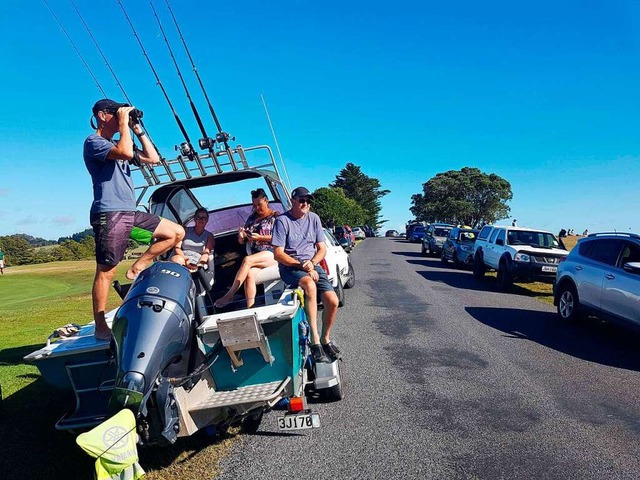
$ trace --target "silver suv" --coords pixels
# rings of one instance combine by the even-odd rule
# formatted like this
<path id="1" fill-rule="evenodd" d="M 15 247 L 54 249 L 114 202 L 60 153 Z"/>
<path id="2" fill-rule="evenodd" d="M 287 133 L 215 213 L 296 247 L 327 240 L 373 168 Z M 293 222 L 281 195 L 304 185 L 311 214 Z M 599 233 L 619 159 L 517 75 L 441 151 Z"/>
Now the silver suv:
<path id="1" fill-rule="evenodd" d="M 596 233 L 580 240 L 565 259 L 559 264 L 554 289 L 554 303 L 557 307 L 559 318 L 570 321 L 575 320 L 588 313 L 615 320 L 619 320 L 640 327 L 640 235 L 617 233 Z"/>

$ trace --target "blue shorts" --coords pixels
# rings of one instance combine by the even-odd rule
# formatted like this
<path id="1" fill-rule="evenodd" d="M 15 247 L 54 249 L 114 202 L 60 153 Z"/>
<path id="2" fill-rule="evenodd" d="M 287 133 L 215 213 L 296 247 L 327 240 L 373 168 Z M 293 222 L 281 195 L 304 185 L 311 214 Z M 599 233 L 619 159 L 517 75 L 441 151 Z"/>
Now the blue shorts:
<path id="1" fill-rule="evenodd" d="M 100 212 L 91 214 L 90 218 L 90 222 L 94 232 L 96 248 L 96 260 L 97 264 L 114 266 L 118 264 L 123 258 L 128 246 L 130 234 L 134 226 L 138 227 L 142 229 L 154 232 L 160 222 L 160 217 L 144 212 L 132 211 L 134 212 L 126 212 L 117 211 L 113 212 Z"/>
<path id="2" fill-rule="evenodd" d="M 284 283 L 293 287 L 298 286 L 301 279 L 309 275 L 308 273 L 296 267 L 289 267 L 279 263 L 279 270 L 280 276 Z M 314 268 L 319 275 L 319 279 L 315 286 L 319 294 L 330 291 L 333 293 L 334 289 L 325 272 L 319 265 Z"/>

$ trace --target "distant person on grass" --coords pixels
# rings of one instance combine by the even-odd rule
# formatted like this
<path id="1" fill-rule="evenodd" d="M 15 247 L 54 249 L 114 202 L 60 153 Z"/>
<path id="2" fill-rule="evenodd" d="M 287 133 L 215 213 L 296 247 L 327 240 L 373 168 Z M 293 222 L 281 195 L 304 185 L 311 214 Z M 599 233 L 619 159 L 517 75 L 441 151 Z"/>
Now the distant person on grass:
<path id="1" fill-rule="evenodd" d="M 0 250 L 0 274 L 4 274 L 5 262 L 5 255 L 1 248 Z"/>
<path id="2" fill-rule="evenodd" d="M 96 102 L 92 109 L 93 117 L 97 123 L 96 132 L 85 139 L 83 153 L 85 165 L 92 179 L 94 199 L 90 211 L 90 221 L 95 235 L 96 249 L 96 271 L 92 290 L 93 312 L 95 324 L 95 337 L 99 340 L 110 340 L 110 330 L 105 320 L 105 311 L 109 289 L 118 265 L 124 256 L 133 226 L 153 232 L 153 240 L 149 247 L 126 272 L 127 279 L 132 280 L 157 256 L 173 248 L 184 236 L 184 229 L 178 224 L 148 213 L 136 211 L 136 203 L 130 165 L 151 164 L 159 163 L 158 153 L 135 117 L 130 115 L 134 107 L 108 99 L 103 99 Z M 138 137 L 142 148 L 135 147 L 130 130 Z M 118 140 L 112 139 L 116 133 L 120 133 Z"/>
<path id="3" fill-rule="evenodd" d="M 305 294 L 305 311 L 311 327 L 311 352 L 315 362 L 329 362 L 329 357 L 333 360 L 340 358 L 340 351 L 330 339 L 330 334 L 335 321 L 338 305 L 338 298 L 326 273 L 318 264 L 324 259 L 326 252 L 324 233 L 318 215 L 310 211 L 310 203 L 313 198 L 306 187 L 298 187 L 292 191 L 292 208 L 276 218 L 272 239 L 275 259 L 279 262 L 280 277 L 288 285 L 300 286 Z M 317 296 L 320 292 L 323 305 L 323 332 L 321 337 L 317 324 Z"/>

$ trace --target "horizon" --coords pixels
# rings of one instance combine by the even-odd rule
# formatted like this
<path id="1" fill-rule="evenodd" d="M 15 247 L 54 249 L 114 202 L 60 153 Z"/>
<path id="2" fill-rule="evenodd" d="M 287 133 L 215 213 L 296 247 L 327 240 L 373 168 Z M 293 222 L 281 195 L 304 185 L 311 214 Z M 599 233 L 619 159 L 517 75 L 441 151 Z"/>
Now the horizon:
<path id="1" fill-rule="evenodd" d="M 292 183 L 314 189 L 328 185 L 349 161 L 392 192 L 381 199 L 383 228 L 401 231 L 410 219 L 411 194 L 422 193 L 422 184 L 441 172 L 472 166 L 509 180 L 513 193 L 508 221 L 516 217 L 519 224 L 556 233 L 562 228 L 574 230 L 640 232 L 640 217 L 630 172 L 639 171 L 640 161 L 636 119 L 640 98 L 636 85 L 640 74 L 638 25 L 640 5 L 626 0 L 615 4 L 543 1 L 531 6 L 497 2 L 480 5 L 472 1 L 434 5 L 403 1 L 396 9 L 377 2 L 285 2 L 273 5 L 250 0 L 241 5 L 185 0 L 171 5 L 222 126 L 243 145 L 274 144 L 260 97 L 264 95 Z M 44 4 L 37 6 L 5 2 L 5 27 L 0 48 L 6 63 L 0 91 L 4 118 L 0 128 L 4 148 L 0 154 L 0 237 L 20 232 L 45 239 L 59 238 L 89 228 L 88 214 L 93 192 L 81 155 L 83 139 L 92 132 L 89 123 L 93 103 L 103 96 Z M 116 2 L 75 1 L 133 103 L 145 112 L 145 122 L 160 150 L 169 158 L 182 138 L 166 102 Z M 200 137 L 183 90 L 148 4 L 132 2 L 126 8 L 180 117 L 195 144 Z M 70 4 L 49 2 L 109 97 L 122 101 L 121 92 Z M 156 7 L 191 94 L 210 133 L 214 131 L 203 97 L 166 8 L 158 1 Z M 225 19 L 217 23 L 215 36 L 211 35 L 211 18 Z M 12 28 L 16 24 L 30 25 L 28 29 Z"/>

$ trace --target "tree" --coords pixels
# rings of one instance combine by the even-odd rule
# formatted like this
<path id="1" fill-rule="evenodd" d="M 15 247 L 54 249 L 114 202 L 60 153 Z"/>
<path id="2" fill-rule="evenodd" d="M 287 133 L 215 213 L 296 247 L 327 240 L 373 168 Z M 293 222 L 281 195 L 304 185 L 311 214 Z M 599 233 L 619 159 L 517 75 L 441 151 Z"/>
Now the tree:
<path id="1" fill-rule="evenodd" d="M 320 218 L 324 226 L 331 227 L 344 224 L 351 225 L 360 225 L 364 224 L 368 214 L 354 199 L 347 198 L 343 190 L 339 188 L 332 188 L 322 187 L 313 192 L 314 200 L 313 198 L 312 209 Z"/>
<path id="2" fill-rule="evenodd" d="M 389 193 L 389 190 L 381 190 L 381 185 L 378 179 L 369 177 L 362 172 L 360 167 L 348 162 L 337 176 L 335 181 L 329 185 L 329 187 L 342 189 L 346 197 L 355 201 L 367 213 L 362 223 L 355 223 L 349 225 L 358 225 L 365 224 L 377 227 L 381 223 L 380 218 L 381 206 L 380 199 Z"/>
<path id="3" fill-rule="evenodd" d="M 438 174 L 423 184 L 423 193 L 414 194 L 411 198 L 412 204 L 411 211 L 415 216 L 417 220 L 430 222 L 441 221 L 450 223 L 474 226 L 484 223 L 491 223 L 509 216 L 510 207 L 506 203 L 512 199 L 511 185 L 507 180 L 495 174 L 485 174 L 477 168 L 465 167 L 458 171 L 452 170 Z"/>

